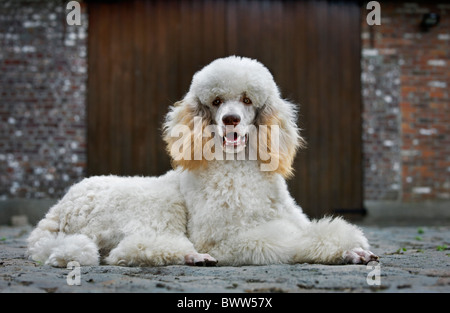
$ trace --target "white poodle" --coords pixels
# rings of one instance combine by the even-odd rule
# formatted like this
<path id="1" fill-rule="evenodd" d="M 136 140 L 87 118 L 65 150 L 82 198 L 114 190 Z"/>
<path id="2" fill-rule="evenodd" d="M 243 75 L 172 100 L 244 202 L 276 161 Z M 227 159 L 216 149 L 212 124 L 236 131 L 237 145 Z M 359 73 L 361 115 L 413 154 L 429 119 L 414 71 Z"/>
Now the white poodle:
<path id="1" fill-rule="evenodd" d="M 330 264 L 365 263 L 378 258 L 368 250 L 369 245 L 361 230 L 339 218 L 310 221 L 289 194 L 285 179 L 292 175 L 292 164 L 296 151 L 304 143 L 296 126 L 295 104 L 283 100 L 270 72 L 256 60 L 232 56 L 216 60 L 194 75 L 190 89 L 183 100 L 172 106 L 164 124 L 164 138 L 175 169 L 160 177 L 130 177 L 102 176 L 87 178 L 70 188 L 68 192 L 46 215 L 39 223 L 28 239 L 28 253 L 33 260 L 63 268 L 72 260 L 84 265 L 96 265 L 100 263 L 130 266 L 148 266 L 178 264 L 201 265 L 227 265 L 297 263 L 305 262 Z"/>

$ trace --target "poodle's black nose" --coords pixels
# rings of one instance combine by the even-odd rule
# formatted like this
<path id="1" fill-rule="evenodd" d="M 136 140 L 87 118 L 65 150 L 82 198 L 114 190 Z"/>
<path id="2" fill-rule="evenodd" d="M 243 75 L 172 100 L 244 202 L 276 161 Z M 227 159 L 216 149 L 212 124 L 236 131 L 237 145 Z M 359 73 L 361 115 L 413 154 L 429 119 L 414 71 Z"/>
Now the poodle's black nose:
<path id="1" fill-rule="evenodd" d="M 235 126 L 239 124 L 241 119 L 239 115 L 233 114 L 230 114 L 223 116 L 222 120 L 225 125 L 231 125 Z"/>

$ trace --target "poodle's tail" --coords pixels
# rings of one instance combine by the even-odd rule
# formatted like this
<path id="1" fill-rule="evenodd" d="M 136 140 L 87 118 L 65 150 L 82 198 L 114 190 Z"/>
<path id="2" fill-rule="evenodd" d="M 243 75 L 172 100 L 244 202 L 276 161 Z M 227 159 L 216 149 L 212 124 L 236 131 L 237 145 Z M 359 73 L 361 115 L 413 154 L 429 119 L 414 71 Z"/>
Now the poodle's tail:
<path id="1" fill-rule="evenodd" d="M 28 239 L 28 249 L 27 253 L 29 257 L 35 261 L 43 264 L 47 264 L 58 267 L 66 267 L 69 262 L 75 261 L 82 265 L 99 265 L 99 255 L 98 248 L 94 241 L 85 235 L 81 234 L 67 234 L 59 231 L 59 219 L 55 215 L 47 214 L 45 218 L 41 220 L 35 229 L 33 230 Z"/>

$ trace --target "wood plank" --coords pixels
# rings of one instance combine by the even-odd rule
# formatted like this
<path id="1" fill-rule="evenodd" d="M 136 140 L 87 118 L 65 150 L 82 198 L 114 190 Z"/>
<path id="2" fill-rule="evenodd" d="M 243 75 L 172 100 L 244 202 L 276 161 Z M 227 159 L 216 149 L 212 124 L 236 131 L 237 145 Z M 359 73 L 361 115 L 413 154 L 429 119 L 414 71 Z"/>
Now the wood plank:
<path id="1" fill-rule="evenodd" d="M 351 140 L 350 131 L 353 124 L 351 118 L 351 98 L 350 96 L 352 92 L 351 60 L 349 59 L 351 55 L 351 44 L 348 33 L 351 29 L 350 16 L 347 5 L 346 8 L 340 12 L 341 18 L 341 30 L 340 34 L 342 51 L 341 55 L 342 69 L 342 78 L 340 100 L 341 98 L 341 110 L 346 114 L 341 114 L 340 118 L 341 124 L 341 141 L 342 145 L 341 150 L 342 160 L 341 165 L 342 169 L 341 174 L 342 179 L 341 182 L 342 187 L 341 206 L 345 209 L 351 207 L 352 188 L 351 177 L 352 170 L 351 157 L 351 148 L 352 144 Z"/>
<path id="2" fill-rule="evenodd" d="M 236 1 L 228 1 L 226 8 L 226 47 L 227 55 L 236 55 L 238 50 L 238 18 L 237 9 L 238 5 Z"/>
<path id="3" fill-rule="evenodd" d="M 352 208 L 364 210 L 364 203 L 363 197 L 364 193 L 363 186 L 363 162 L 362 119 L 362 96 L 361 91 L 362 89 L 361 80 L 356 78 L 361 76 L 361 62 L 354 62 L 354 60 L 360 60 L 362 46 L 360 34 L 361 30 L 360 16 L 361 12 L 360 7 L 355 3 L 352 2 L 350 12 L 352 22 L 351 27 L 352 31 L 349 35 L 351 41 L 353 45 L 350 56 L 352 67 L 353 86 L 352 93 L 352 117 L 353 124 L 351 138 L 352 136 L 353 148 L 351 152 L 352 158 L 352 164 L 354 164 L 354 170 L 352 174 L 352 191 L 353 199 Z"/>
<path id="4" fill-rule="evenodd" d="M 328 19 L 330 24 L 329 47 L 328 53 L 334 57 L 330 57 L 329 62 L 330 81 L 328 85 L 328 93 L 329 97 L 328 108 L 330 116 L 338 117 L 342 114 L 339 104 L 339 93 L 341 89 L 340 84 L 342 80 L 342 75 L 340 69 L 339 53 L 340 39 L 338 35 L 339 28 L 331 26 L 340 24 L 340 5 L 336 3 L 329 3 L 329 12 Z M 331 208 L 333 209 L 339 206 L 340 196 L 340 161 L 339 150 L 340 138 L 339 127 L 340 127 L 338 118 L 331 118 L 329 121 L 331 131 L 328 143 L 330 151 L 330 156 L 327 161 L 329 170 L 329 190 L 328 192 L 330 199 Z"/>
<path id="5" fill-rule="evenodd" d="M 305 22 L 307 18 L 306 2 L 287 2 L 288 6 L 285 11 L 290 12 L 289 20 L 292 20 L 293 27 L 288 27 L 290 36 L 288 49 L 292 51 L 292 58 L 293 66 L 287 75 L 293 72 L 295 80 L 291 95 L 288 96 L 293 100 L 298 102 L 299 106 L 298 126 L 302 129 L 301 136 L 307 136 L 307 122 L 306 117 L 308 101 L 307 94 L 308 87 L 307 78 L 307 65 L 308 67 L 307 50 L 304 48 L 308 46 L 307 37 L 307 28 Z M 307 190 L 308 174 L 307 169 L 308 165 L 307 160 L 307 154 L 309 150 L 309 144 L 308 140 L 306 149 L 298 151 L 295 164 L 295 177 L 289 182 L 290 186 L 294 185 L 292 192 L 299 204 L 303 207 L 307 208 L 308 195 Z"/>
<path id="6" fill-rule="evenodd" d="M 130 15 L 132 18 L 131 22 L 132 26 L 132 54 L 131 54 L 134 61 L 133 65 L 132 80 L 134 81 L 132 93 L 134 109 L 133 113 L 134 117 L 133 133 L 132 138 L 132 144 L 133 174 L 140 175 L 144 175 L 146 172 L 145 168 L 146 150 L 146 136 L 145 129 L 147 128 L 145 122 L 146 116 L 149 115 L 148 109 L 148 105 L 145 98 L 143 97 L 145 88 L 144 70 L 145 68 L 145 48 L 144 48 L 146 39 L 145 34 L 145 3 L 142 1 L 135 1 L 131 4 L 132 10 Z"/>
<path id="7" fill-rule="evenodd" d="M 329 77 L 334 77 L 335 73 L 330 73 L 328 67 L 328 62 L 333 59 L 330 55 L 328 47 L 330 32 L 330 28 L 336 26 L 330 24 L 328 20 L 328 3 L 324 2 L 318 2 L 315 9 L 317 16 L 316 25 L 317 23 L 318 51 L 317 71 L 318 75 L 318 100 L 319 104 L 318 108 L 317 117 L 318 121 L 321 121 L 318 126 L 317 134 L 318 138 L 317 157 L 318 162 L 317 167 L 318 178 L 317 185 L 317 200 L 316 214 L 319 215 L 329 213 L 331 209 L 331 201 L 329 192 L 330 186 L 329 181 L 329 165 L 328 160 L 332 154 L 330 149 L 329 140 L 331 134 L 330 121 L 330 117 L 328 109 L 329 103 L 329 88 L 334 79 L 330 81 Z"/>
<path id="8" fill-rule="evenodd" d="M 159 61 L 156 52 L 159 41 L 157 35 L 157 28 L 156 7 L 157 3 L 150 1 L 146 1 L 144 9 L 145 21 L 144 25 L 145 39 L 144 49 L 145 57 L 145 69 L 144 78 L 146 83 L 146 87 L 144 91 L 144 97 L 146 104 L 147 115 L 145 121 L 146 129 L 145 133 L 146 141 L 146 160 L 145 158 L 146 169 L 145 173 L 148 175 L 156 175 L 158 172 L 158 166 L 157 161 L 158 157 L 157 140 L 158 135 L 153 126 L 158 117 L 158 101 L 157 97 L 159 89 L 157 84 L 159 77 L 158 67 Z"/>

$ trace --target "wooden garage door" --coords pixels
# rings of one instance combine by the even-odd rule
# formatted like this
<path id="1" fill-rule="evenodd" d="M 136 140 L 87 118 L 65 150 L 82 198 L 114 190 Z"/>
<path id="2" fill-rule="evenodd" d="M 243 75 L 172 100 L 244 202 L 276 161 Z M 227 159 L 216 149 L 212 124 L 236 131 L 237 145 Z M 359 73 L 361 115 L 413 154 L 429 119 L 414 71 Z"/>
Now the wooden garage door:
<path id="1" fill-rule="evenodd" d="M 88 137 L 88 174 L 157 175 L 164 173 L 171 167 L 161 139 L 161 125 L 169 105 L 182 98 L 187 91 L 193 74 L 215 58 L 236 54 L 258 59 L 271 70 L 284 96 L 300 105 L 299 124 L 308 143 L 308 148 L 298 154 L 295 162 L 296 176 L 289 181 L 289 186 L 298 203 L 313 217 L 343 209 L 358 210 L 363 207 L 360 75 L 360 9 L 357 2 L 299 1 L 167 1 L 136 1 L 88 2 L 89 22 Z"/>

